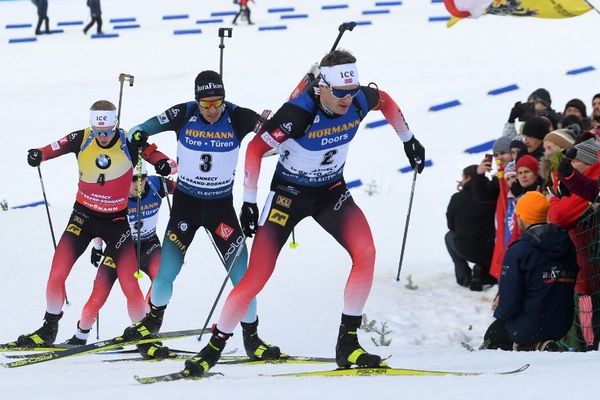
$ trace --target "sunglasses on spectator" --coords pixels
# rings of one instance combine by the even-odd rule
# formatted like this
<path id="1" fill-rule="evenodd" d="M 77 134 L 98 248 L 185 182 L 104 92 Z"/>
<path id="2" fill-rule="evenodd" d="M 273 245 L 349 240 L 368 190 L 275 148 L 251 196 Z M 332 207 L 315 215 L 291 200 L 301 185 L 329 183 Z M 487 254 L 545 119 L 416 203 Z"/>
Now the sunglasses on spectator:
<path id="1" fill-rule="evenodd" d="M 201 108 L 207 109 L 211 107 L 219 108 L 220 107 L 224 104 L 224 98 L 219 98 L 221 99 L 211 100 L 198 100 L 198 103 Z"/>

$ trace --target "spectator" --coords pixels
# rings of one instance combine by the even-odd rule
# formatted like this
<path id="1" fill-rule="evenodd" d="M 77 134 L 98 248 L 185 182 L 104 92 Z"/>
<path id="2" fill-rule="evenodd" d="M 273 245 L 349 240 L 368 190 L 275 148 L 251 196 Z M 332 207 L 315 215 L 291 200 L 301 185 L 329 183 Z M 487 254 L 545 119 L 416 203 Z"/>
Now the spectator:
<path id="1" fill-rule="evenodd" d="M 102 26 L 101 7 L 100 0 L 87 0 L 87 6 L 90 8 L 91 20 L 86 26 L 83 30 L 84 34 L 87 34 L 88 30 L 91 29 L 95 22 L 97 25 L 97 34 L 103 34 L 102 30 Z"/>
<path id="2" fill-rule="evenodd" d="M 522 133 L 523 137 L 523 141 L 527 149 L 527 153 L 539 160 L 543 155 L 544 150 L 543 147 L 543 139 L 550 131 L 550 123 L 548 119 L 544 117 L 531 117 L 524 124 Z"/>
<path id="3" fill-rule="evenodd" d="M 559 177 L 562 183 L 564 183 L 569 192 L 575 194 L 588 201 L 593 201 L 598 197 L 600 180 L 586 176 L 573 166 L 572 160 L 587 158 L 589 162 L 592 159 L 590 154 L 583 154 L 592 151 L 596 146 L 600 146 L 595 140 L 589 139 L 581 144 L 587 150 L 582 150 L 582 154 L 579 154 L 580 148 L 575 146 L 568 150 L 565 156 L 559 164 L 558 169 Z"/>
<path id="4" fill-rule="evenodd" d="M 514 212 L 517 200 L 512 192 L 508 191 L 506 195 L 506 211 L 504 219 L 504 228 L 503 245 L 505 249 L 509 245 L 510 239 L 515 231 L 515 223 Z M 516 166 L 514 161 L 510 161 L 505 168 L 504 173 L 504 177 L 506 184 L 506 186 L 510 188 L 517 178 Z"/>
<path id="5" fill-rule="evenodd" d="M 584 120 L 587 116 L 586 107 L 583 101 L 577 98 L 575 98 L 570 100 L 566 103 L 565 108 L 563 114 L 565 117 L 571 115 L 576 115 L 579 119 Z"/>
<path id="6" fill-rule="evenodd" d="M 587 349 L 597 349 L 597 343 L 592 325 L 593 310 L 591 296 L 599 290 L 594 278 L 594 274 L 598 267 L 597 259 L 590 244 L 597 241 L 597 229 L 591 230 L 586 226 L 577 223 L 592 211 L 589 206 L 589 202 L 575 194 L 566 197 L 552 197 L 550 202 L 549 221 L 563 228 L 568 230 L 577 251 L 577 262 L 580 267 L 575 288 L 575 292 L 578 296 L 579 319 L 583 338 Z M 571 162 L 572 167 L 588 178 L 596 180 L 600 179 L 600 163 L 598 163 L 598 153 L 600 146 L 592 139 L 574 146 L 577 150 L 575 157 Z"/>
<path id="7" fill-rule="evenodd" d="M 522 154 L 526 154 L 527 152 L 527 148 L 521 139 L 515 139 L 511 141 L 510 146 L 511 160 L 516 162 L 517 158 Z"/>
<path id="8" fill-rule="evenodd" d="M 49 29 L 49 19 L 47 15 L 48 5 L 48 0 L 32 0 L 32 3 L 37 7 L 38 20 L 37 25 L 35 30 L 35 34 L 38 35 L 42 34 L 41 30 L 41 26 L 44 21 L 45 31 L 42 33 L 49 34 L 52 32 Z"/>
<path id="9" fill-rule="evenodd" d="M 510 189 L 513 194 L 518 198 L 528 191 L 535 191 L 541 189 L 543 182 L 539 174 L 539 162 L 532 156 L 527 154 L 522 156 L 518 159 L 516 164 L 517 180 L 512 184 Z"/>
<path id="10" fill-rule="evenodd" d="M 518 102 L 512 108 L 507 122 L 504 127 L 503 131 L 503 135 L 514 139 L 517 135 L 517 131 L 515 127 L 515 120 L 518 119 L 522 122 L 525 122 L 531 118 L 536 116 L 541 117 L 546 117 L 552 126 L 552 130 L 558 125 L 558 116 L 555 111 L 551 108 L 551 98 L 549 93 L 546 89 L 540 88 L 530 94 L 526 103 Z"/>
<path id="11" fill-rule="evenodd" d="M 491 201 L 496 202 L 496 224 L 497 228 L 493 254 L 490 269 L 490 273 L 495 279 L 499 278 L 499 274 L 503 255 L 505 248 L 504 238 L 505 234 L 505 222 L 507 207 L 507 201 L 508 187 L 503 177 L 505 166 L 511 161 L 512 157 L 510 153 L 512 143 L 508 137 L 502 135 L 494 144 L 493 149 L 498 167 L 498 172 L 488 180 L 484 174 L 492 171 L 492 163 L 486 159 L 482 160 L 477 169 L 477 175 L 472 177 L 472 190 L 475 199 L 481 202 L 487 202 Z"/>
<path id="12" fill-rule="evenodd" d="M 499 283 L 499 294 L 494 313 L 495 320 L 486 331 L 482 348 L 510 350 L 535 350 L 558 351 L 559 348 L 555 341 L 563 337 L 569 329 L 573 319 L 574 310 L 573 293 L 578 266 L 576 260 L 575 249 L 566 231 L 555 225 L 546 223 L 548 208 L 548 201 L 541 193 L 533 191 L 525 194 L 518 202 L 515 211 L 521 238 L 509 246 L 503 261 L 502 278 Z"/>
<path id="13" fill-rule="evenodd" d="M 560 129 L 551 132 L 545 137 L 543 142 L 544 148 L 544 156 L 542 162 L 547 173 L 544 177 L 546 184 L 545 186 L 551 188 L 553 194 L 558 192 L 558 175 L 557 168 L 563 156 L 563 151 L 572 147 L 575 143 L 574 131 L 567 129 Z"/>
<path id="14" fill-rule="evenodd" d="M 448 205 L 446 215 L 449 230 L 445 236 L 445 240 L 448 251 L 454 263 L 456 280 L 459 285 L 467 287 L 474 291 L 481 291 L 484 284 L 492 284 L 497 281 L 488 274 L 494 245 L 495 229 L 494 225 L 495 201 L 480 202 L 474 198 L 471 188 L 471 178 L 477 175 L 477 165 L 471 165 L 463 169 L 462 178 L 457 187 L 458 191 L 452 196 Z M 469 268 L 468 262 L 474 262 L 473 271 Z"/>

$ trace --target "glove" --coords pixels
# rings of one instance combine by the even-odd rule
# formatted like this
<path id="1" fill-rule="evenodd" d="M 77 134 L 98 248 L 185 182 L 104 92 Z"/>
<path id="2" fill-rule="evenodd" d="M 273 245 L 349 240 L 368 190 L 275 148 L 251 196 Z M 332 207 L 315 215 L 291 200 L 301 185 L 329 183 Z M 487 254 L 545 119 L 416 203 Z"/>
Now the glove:
<path id="1" fill-rule="evenodd" d="M 99 265 L 103 255 L 103 253 L 102 249 L 100 249 L 92 248 L 90 262 L 91 260 L 91 264 L 95 267 L 98 268 Z"/>
<path id="2" fill-rule="evenodd" d="M 409 160 L 411 166 L 413 170 L 416 168 L 418 173 L 421 173 L 425 166 L 425 150 L 418 140 L 413 136 L 410 140 L 404 143 L 404 147 L 405 153 Z"/>
<path id="3" fill-rule="evenodd" d="M 243 232 L 246 237 L 251 238 L 256 231 L 258 226 L 258 216 L 259 214 L 257 204 L 255 203 L 244 202 L 241 210 L 240 221 Z"/>
<path id="4" fill-rule="evenodd" d="M 146 144 L 148 138 L 148 134 L 146 132 L 139 130 L 135 130 L 137 131 L 131 132 L 129 134 L 129 140 L 133 146 L 137 147 L 141 147 L 145 144 Z"/>
<path id="5" fill-rule="evenodd" d="M 573 168 L 571 163 L 571 159 L 567 156 L 564 156 L 566 157 L 562 159 L 558 165 L 557 170 L 559 174 L 559 177 L 563 178 L 571 176 L 573 173 Z"/>
<path id="6" fill-rule="evenodd" d="M 510 114 L 508 120 L 509 123 L 514 123 L 515 121 L 519 116 L 521 112 L 521 108 L 522 102 L 518 101 L 519 102 L 516 102 L 510 112 Z"/>
<path id="7" fill-rule="evenodd" d="M 517 198 L 521 196 L 521 195 L 525 193 L 524 189 L 518 181 L 519 180 L 515 180 L 512 184 L 510 188 L 511 193 Z"/>
<path id="8" fill-rule="evenodd" d="M 171 167 L 169 161 L 169 159 L 161 159 L 154 165 L 156 173 L 157 173 L 162 176 L 166 176 L 170 174 L 171 172 Z"/>
<path id="9" fill-rule="evenodd" d="M 37 167 L 41 164 L 42 158 L 42 152 L 38 149 L 29 149 L 28 152 L 27 161 L 29 165 L 33 167 Z"/>

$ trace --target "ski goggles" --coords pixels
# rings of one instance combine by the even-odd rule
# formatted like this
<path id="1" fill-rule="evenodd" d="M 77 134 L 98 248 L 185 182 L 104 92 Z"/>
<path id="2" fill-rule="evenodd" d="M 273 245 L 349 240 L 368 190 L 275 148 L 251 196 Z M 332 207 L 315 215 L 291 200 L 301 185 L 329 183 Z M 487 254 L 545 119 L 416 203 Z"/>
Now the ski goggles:
<path id="1" fill-rule="evenodd" d="M 92 129 L 92 134 L 95 136 L 102 136 L 106 137 L 111 135 L 115 133 L 115 131 L 111 129 L 107 130 L 98 130 Z"/>
<path id="2" fill-rule="evenodd" d="M 208 109 L 211 107 L 219 108 L 220 107 L 224 104 L 224 98 L 219 98 L 221 99 L 211 100 L 204 100 L 198 99 L 198 103 L 201 108 Z"/>
<path id="3" fill-rule="evenodd" d="M 344 99 L 345 97 L 349 96 L 353 98 L 357 96 L 360 90 L 360 86 L 354 89 L 342 89 L 334 88 L 329 86 L 329 88 L 333 96 L 340 99 Z"/>

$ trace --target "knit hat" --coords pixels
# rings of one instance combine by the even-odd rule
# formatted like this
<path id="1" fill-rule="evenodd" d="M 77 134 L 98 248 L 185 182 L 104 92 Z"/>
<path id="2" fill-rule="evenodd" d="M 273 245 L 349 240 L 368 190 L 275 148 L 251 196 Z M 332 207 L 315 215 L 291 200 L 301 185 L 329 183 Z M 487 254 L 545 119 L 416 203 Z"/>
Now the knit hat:
<path id="1" fill-rule="evenodd" d="M 530 117 L 524 124 L 522 134 L 526 136 L 536 138 L 542 141 L 549 132 L 550 126 L 548 119 L 543 117 Z"/>
<path id="2" fill-rule="evenodd" d="M 504 169 L 504 176 L 505 178 L 509 176 L 516 175 L 516 166 L 514 161 L 509 161 L 511 162 L 507 163 Z"/>
<path id="3" fill-rule="evenodd" d="M 521 167 L 524 167 L 528 169 L 533 172 L 536 176 L 539 175 L 539 164 L 538 160 L 534 157 L 530 155 L 526 154 L 518 158 L 516 164 L 516 168 L 517 174 Z"/>
<path id="4" fill-rule="evenodd" d="M 596 98 L 600 98 L 600 93 L 598 93 L 594 95 L 592 99 L 592 103 Z"/>
<path id="5" fill-rule="evenodd" d="M 550 94 L 547 90 L 543 88 L 538 88 L 540 89 L 537 89 L 529 95 L 528 100 L 529 101 L 533 100 L 542 103 L 547 107 L 550 107 L 551 103 L 551 99 Z"/>
<path id="6" fill-rule="evenodd" d="M 518 139 L 514 139 L 516 140 L 512 140 L 510 144 L 510 149 L 516 148 L 522 151 L 526 152 L 527 150 L 527 148 L 523 141 Z"/>
<path id="7" fill-rule="evenodd" d="M 494 154 L 501 153 L 508 153 L 510 152 L 510 148 L 511 140 L 508 136 L 502 136 L 496 140 L 493 145 L 493 152 Z"/>
<path id="8" fill-rule="evenodd" d="M 549 204 L 545 196 L 537 191 L 527 191 L 518 201 L 515 209 L 515 213 L 524 223 L 533 224 L 545 223 L 547 219 Z"/>
<path id="9" fill-rule="evenodd" d="M 225 96 L 225 91 L 222 79 L 219 73 L 210 70 L 206 70 L 198 74 L 195 80 L 195 96 L 196 100 L 203 98 L 216 96 L 223 97 Z"/>
<path id="10" fill-rule="evenodd" d="M 581 114 L 584 118 L 587 116 L 586 111 L 586 106 L 583 101 L 577 98 L 575 98 L 568 101 L 565 106 L 564 113 L 566 113 L 567 109 L 571 107 L 576 108 Z"/>
<path id="11" fill-rule="evenodd" d="M 575 138 L 571 135 L 572 131 L 568 129 L 559 129 L 554 131 L 553 131 L 548 134 L 544 137 L 544 140 L 553 143 L 558 146 L 562 149 L 567 149 L 571 147 L 575 144 Z"/>
<path id="12" fill-rule="evenodd" d="M 577 153 L 574 159 L 588 165 L 591 165 L 598 162 L 598 151 L 600 151 L 600 145 L 592 138 L 573 146 L 577 149 Z"/>

